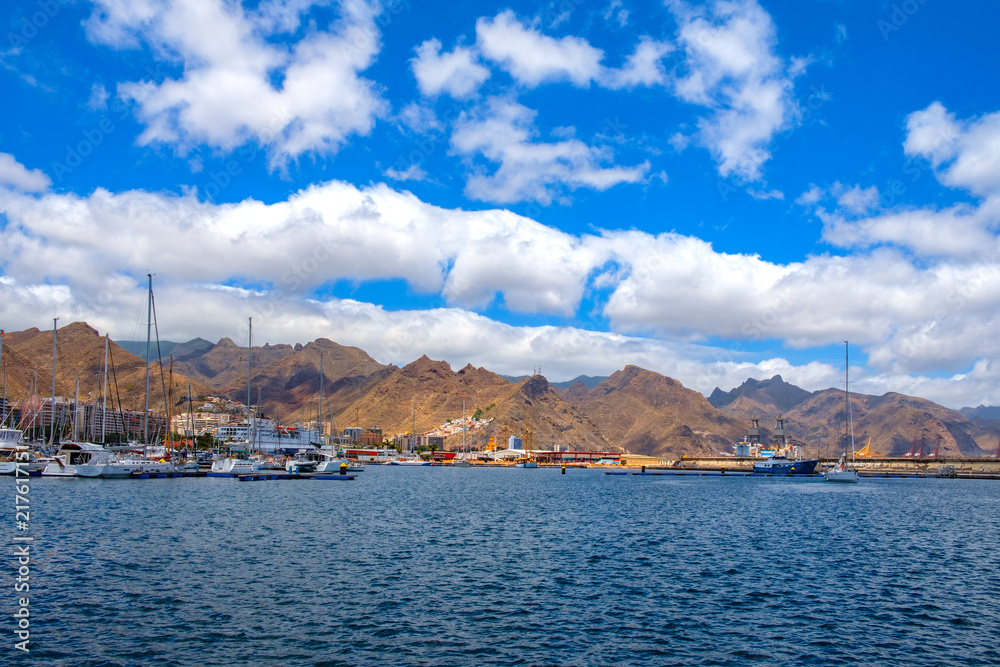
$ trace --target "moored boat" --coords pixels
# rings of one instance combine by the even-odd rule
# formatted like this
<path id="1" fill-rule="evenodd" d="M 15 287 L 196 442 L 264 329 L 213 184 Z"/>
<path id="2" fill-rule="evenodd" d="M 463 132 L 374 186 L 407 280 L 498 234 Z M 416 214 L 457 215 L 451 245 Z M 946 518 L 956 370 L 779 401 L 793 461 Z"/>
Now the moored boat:
<path id="1" fill-rule="evenodd" d="M 791 459 L 784 456 L 773 456 L 753 463 L 753 473 L 758 474 L 783 475 L 809 475 L 814 474 L 819 463 L 818 459 L 811 459 L 807 460 L 799 459 Z"/>
<path id="2" fill-rule="evenodd" d="M 778 416 L 773 435 L 773 443 L 768 447 L 761 447 L 759 456 L 764 457 L 753 462 L 753 473 L 769 475 L 810 475 L 815 474 L 819 459 L 802 459 L 799 455 L 799 448 L 791 446 L 787 440 L 784 429 L 784 420 Z M 757 420 L 752 420 L 754 428 Z"/>
<path id="3" fill-rule="evenodd" d="M 87 443 L 66 442 L 61 445 L 52 462 L 48 463 L 42 471 L 42 476 L 78 477 L 78 466 L 96 466 L 117 460 L 112 452 L 98 445 Z"/>
<path id="4" fill-rule="evenodd" d="M 210 469 L 205 476 L 216 477 L 231 477 L 240 474 L 249 474 L 257 471 L 253 462 L 249 459 L 231 457 L 214 459 Z"/>
<path id="5" fill-rule="evenodd" d="M 830 482 L 855 483 L 859 482 L 859 473 L 854 466 L 855 446 L 854 440 L 852 408 L 850 400 L 849 385 L 849 346 L 845 340 L 845 399 L 846 405 L 848 433 L 851 445 L 851 461 L 849 461 L 846 449 L 835 466 L 824 473 L 825 480 Z"/>
<path id="6" fill-rule="evenodd" d="M 38 460 L 34 453 L 23 442 L 23 435 L 22 430 L 2 428 L 0 432 L 0 475 L 15 475 L 19 463 L 22 472 L 32 473 L 36 474 L 42 470 L 46 464 Z"/>

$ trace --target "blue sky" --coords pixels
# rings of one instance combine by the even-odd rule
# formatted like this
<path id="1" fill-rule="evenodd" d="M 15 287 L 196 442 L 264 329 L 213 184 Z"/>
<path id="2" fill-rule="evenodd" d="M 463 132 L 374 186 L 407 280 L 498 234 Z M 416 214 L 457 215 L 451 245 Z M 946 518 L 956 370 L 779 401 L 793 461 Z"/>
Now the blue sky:
<path id="1" fill-rule="evenodd" d="M 245 340 L 245 320 L 253 315 L 256 341 L 296 343 L 322 336 L 363 348 L 383 363 L 406 364 L 421 355 L 517 375 L 540 365 L 551 380 L 610 373 L 631 363 L 663 373 L 703 392 L 777 374 L 809 390 L 843 385 L 843 341 L 850 339 L 857 390 L 919 395 L 951 406 L 999 404 L 1000 101 L 996 85 L 998 7 L 986 2 L 753 1 L 644 3 L 583 0 L 537 3 L 218 2 L 15 0 L 5 7 L 0 76 L 6 102 L 0 112 L 0 327 L 11 330 L 83 319 L 118 339 L 140 338 L 146 272 L 154 272 L 161 337 Z"/>

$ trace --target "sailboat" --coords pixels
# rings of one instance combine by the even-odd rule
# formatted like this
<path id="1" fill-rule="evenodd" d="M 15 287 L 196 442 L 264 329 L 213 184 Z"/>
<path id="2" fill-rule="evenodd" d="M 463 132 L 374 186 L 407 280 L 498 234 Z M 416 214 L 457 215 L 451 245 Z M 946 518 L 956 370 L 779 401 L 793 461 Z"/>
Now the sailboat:
<path id="1" fill-rule="evenodd" d="M 212 477 L 230 477 L 240 474 L 255 473 L 255 465 L 253 461 L 247 458 L 237 457 L 231 455 L 227 457 L 222 457 L 220 452 L 213 461 L 210 470 L 205 475 Z M 248 321 L 248 374 L 247 407 L 248 431 L 247 447 L 248 455 L 253 442 L 257 419 L 251 404 L 252 352 L 252 316 Z"/>
<path id="2" fill-rule="evenodd" d="M 102 445 L 98 446 L 91 443 L 74 443 L 83 450 L 75 456 L 83 457 L 89 447 L 96 447 L 108 452 L 108 456 L 101 455 L 95 449 L 93 454 L 74 466 L 75 475 L 81 477 L 129 477 L 135 474 L 151 474 L 172 473 L 176 471 L 175 461 L 169 456 L 170 449 L 163 449 L 167 456 L 160 458 L 152 454 L 153 449 L 149 447 L 149 426 L 150 347 L 152 331 L 155 326 L 155 314 L 152 284 L 152 273 L 148 274 L 147 301 L 147 333 L 145 363 L 145 397 L 143 427 L 143 452 L 140 456 L 134 453 L 114 454 L 105 449 L 103 442 L 105 433 L 102 420 Z M 104 382 L 105 386 L 104 412 L 106 416 L 106 396 L 109 337 L 105 336 Z M 167 406 L 167 436 L 169 439 L 170 419 L 169 402 Z"/>
<path id="3" fill-rule="evenodd" d="M 463 437 L 462 446 L 460 454 L 456 459 L 453 465 L 454 467 L 465 468 L 471 467 L 471 461 L 470 463 L 471 453 L 466 453 L 466 428 L 467 424 L 466 419 L 466 404 L 463 399 L 463 401 L 462 433 Z"/>
<path id="4" fill-rule="evenodd" d="M 825 480 L 830 482 L 855 483 L 859 482 L 859 475 L 855 465 L 855 449 L 852 414 L 849 389 L 849 353 L 847 340 L 845 342 L 845 396 L 848 418 L 848 430 L 851 449 L 849 461 L 846 449 L 835 466 L 824 473 Z"/>

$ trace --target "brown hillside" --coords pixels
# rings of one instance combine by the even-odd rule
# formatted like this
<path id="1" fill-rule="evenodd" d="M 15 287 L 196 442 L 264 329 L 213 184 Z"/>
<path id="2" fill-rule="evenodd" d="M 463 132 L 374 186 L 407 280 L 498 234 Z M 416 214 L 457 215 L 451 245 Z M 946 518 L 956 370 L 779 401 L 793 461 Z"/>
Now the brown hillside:
<path id="1" fill-rule="evenodd" d="M 716 455 L 720 452 L 730 453 L 733 443 L 745 432 L 746 424 L 713 408 L 702 394 L 685 388 L 677 381 L 632 365 L 612 375 L 576 402 L 577 407 L 590 416 L 601 432 L 613 445 L 619 445 L 632 452 L 654 456 L 667 454 L 680 455 Z"/>
<path id="2" fill-rule="evenodd" d="M 968 420 L 960 413 L 925 400 L 893 393 L 877 397 L 859 394 L 851 394 L 851 409 L 856 447 L 861 448 L 871 440 L 871 447 L 877 453 L 889 456 L 901 456 L 909 453 L 915 437 L 920 447 L 920 439 L 924 438 L 926 455 L 932 451 L 941 437 L 939 456 L 981 456 L 985 454 L 971 437 Z M 843 445 L 842 435 L 847 418 L 844 392 L 834 389 L 814 393 L 812 398 L 798 406 L 786 415 L 792 430 L 802 429 L 807 440 L 820 448 L 819 453 L 833 456 Z"/>
<path id="3" fill-rule="evenodd" d="M 379 426 L 387 437 L 413 431 L 414 413 L 417 433 L 428 432 L 450 420 L 461 417 L 464 399 L 466 415 L 472 416 L 478 408 L 483 410 L 481 420 L 493 419 L 481 432 L 484 446 L 492 435 L 501 448 L 508 435 L 523 436 L 529 410 L 533 429 L 533 447 L 547 450 L 557 445 L 585 451 L 597 451 L 605 447 L 594 425 L 559 396 L 542 376 L 536 376 L 514 384 L 492 372 L 469 365 L 455 373 L 446 362 L 432 360 L 424 356 L 410 364 L 388 374 L 366 394 L 344 409 L 338 416 L 338 425 L 354 425 L 359 419 L 363 427 Z M 446 441 L 445 448 L 456 449 L 461 445 L 461 436 L 456 434 Z M 467 434 L 469 441 L 478 440 L 478 433 Z"/>
<path id="4" fill-rule="evenodd" d="M 322 354 L 324 402 L 324 420 L 329 419 L 330 407 L 336 412 L 343 409 L 380 378 L 387 367 L 377 362 L 359 348 L 342 346 L 323 337 L 304 346 L 288 347 L 292 353 L 273 355 L 274 359 L 267 363 L 268 347 L 254 348 L 254 363 L 252 399 L 256 404 L 258 391 L 265 411 L 288 421 L 315 421 L 318 407 L 320 384 L 320 360 Z M 246 365 L 244 348 L 242 376 L 220 387 L 223 394 L 240 401 L 246 401 Z"/>
<path id="5" fill-rule="evenodd" d="M 242 400 L 246 399 L 246 385 L 248 365 L 247 348 L 236 345 L 230 338 L 223 338 L 206 352 L 199 355 L 185 355 L 185 360 L 175 363 L 175 369 L 220 390 L 231 385 L 242 383 L 244 392 Z M 287 344 L 254 346 L 253 362 L 255 369 L 261 369 L 295 352 L 295 348 Z"/>
<path id="6" fill-rule="evenodd" d="M 76 321 L 57 330 L 56 392 L 58 396 L 72 398 L 75 391 L 75 380 L 80 377 L 80 402 L 93 401 L 100 395 L 104 369 L 104 337 L 87 324 Z M 11 335 L 5 334 L 4 365 L 8 367 L 8 396 L 15 401 L 30 394 L 34 371 L 38 368 L 38 394 L 45 397 L 51 395 L 52 333 L 33 329 Z M 113 368 L 109 366 L 109 403 L 112 399 L 117 378 L 117 392 L 125 409 L 142 411 L 145 401 L 145 364 L 140 358 L 129 353 L 111 341 L 110 355 Z M 165 362 L 162 382 L 158 367 L 151 365 L 150 394 L 150 407 L 159 413 L 164 411 L 163 388 L 166 383 L 168 367 Z M 179 402 L 182 395 L 186 396 L 188 378 L 174 370 L 173 377 L 175 402 Z M 211 387 L 195 382 L 191 390 L 198 395 L 211 394 Z"/>

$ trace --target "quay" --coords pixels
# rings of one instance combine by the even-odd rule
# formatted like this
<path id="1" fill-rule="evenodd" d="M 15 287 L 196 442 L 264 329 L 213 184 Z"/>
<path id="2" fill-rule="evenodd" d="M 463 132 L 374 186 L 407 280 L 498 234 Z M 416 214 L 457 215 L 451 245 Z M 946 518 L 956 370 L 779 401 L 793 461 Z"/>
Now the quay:
<path id="1" fill-rule="evenodd" d="M 862 478 L 936 478 L 1000 480 L 1000 459 L 991 458 L 880 457 L 857 459 L 854 464 Z M 759 460 L 751 457 L 706 457 L 650 460 L 651 457 L 644 457 L 642 464 L 635 460 L 624 461 L 605 473 L 610 475 L 661 476 L 777 476 L 782 477 L 786 475 L 755 474 L 752 470 L 754 461 Z M 835 463 L 836 459 L 820 458 L 820 463 L 813 475 L 788 475 L 795 477 L 823 477 L 822 471 Z"/>

